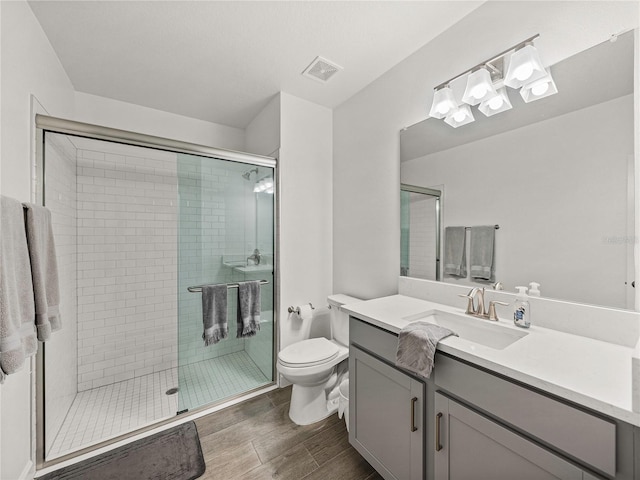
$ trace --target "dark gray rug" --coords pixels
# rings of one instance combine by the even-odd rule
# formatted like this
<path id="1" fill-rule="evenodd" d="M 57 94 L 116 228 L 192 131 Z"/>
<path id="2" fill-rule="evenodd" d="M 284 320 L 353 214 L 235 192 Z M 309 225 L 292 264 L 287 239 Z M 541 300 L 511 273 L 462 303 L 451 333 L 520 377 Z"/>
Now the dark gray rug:
<path id="1" fill-rule="evenodd" d="M 196 427 L 194 422 L 189 422 L 140 440 L 71 466 L 65 467 L 40 477 L 39 480 L 64 480 L 71 479 L 106 480 L 192 480 L 201 476 L 205 470 L 205 464 Z"/>

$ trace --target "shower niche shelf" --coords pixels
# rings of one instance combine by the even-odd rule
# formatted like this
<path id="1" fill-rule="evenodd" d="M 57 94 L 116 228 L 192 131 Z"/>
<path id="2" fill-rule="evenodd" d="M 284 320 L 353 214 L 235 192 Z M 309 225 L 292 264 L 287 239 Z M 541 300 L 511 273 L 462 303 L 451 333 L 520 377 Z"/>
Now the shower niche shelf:
<path id="1" fill-rule="evenodd" d="M 236 258 L 230 257 L 232 258 L 224 258 L 222 262 L 224 266 L 231 268 L 236 271 L 243 273 L 264 272 L 273 270 L 273 265 L 269 263 L 261 263 L 257 265 L 248 265 L 246 259 Z"/>

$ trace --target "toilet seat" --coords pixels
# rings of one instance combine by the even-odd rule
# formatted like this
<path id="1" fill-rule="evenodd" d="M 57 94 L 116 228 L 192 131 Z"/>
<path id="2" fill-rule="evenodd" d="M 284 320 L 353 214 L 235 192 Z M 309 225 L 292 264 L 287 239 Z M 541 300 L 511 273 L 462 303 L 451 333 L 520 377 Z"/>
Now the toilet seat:
<path id="1" fill-rule="evenodd" d="M 329 362 L 338 356 L 339 350 L 337 345 L 323 337 L 320 337 L 297 342 L 283 349 L 278 355 L 279 363 L 284 366 L 295 368 L 309 367 L 323 364 Z"/>

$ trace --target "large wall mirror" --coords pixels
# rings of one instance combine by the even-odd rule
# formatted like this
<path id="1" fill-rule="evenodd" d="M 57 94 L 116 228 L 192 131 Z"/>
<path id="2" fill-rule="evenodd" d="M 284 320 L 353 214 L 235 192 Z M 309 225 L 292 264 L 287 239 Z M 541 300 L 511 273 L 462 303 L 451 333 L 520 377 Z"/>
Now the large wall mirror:
<path id="1" fill-rule="evenodd" d="M 538 282 L 544 297 L 619 308 L 634 308 L 634 246 L 635 242 L 634 179 L 634 32 L 628 32 L 557 63 L 550 68 L 560 93 L 531 103 L 524 103 L 516 90 L 508 91 L 514 108 L 489 118 L 474 112 L 476 122 L 455 129 L 432 117 L 401 131 L 402 234 L 401 275 L 469 285 L 488 285 L 499 280 L 507 291 L 515 292 L 515 286 Z M 444 231 L 447 226 L 469 226 L 500 225 L 495 231 L 492 279 L 486 281 L 446 274 L 439 260 L 446 248 Z M 407 187 L 438 193 L 438 216 L 435 212 L 434 198 L 407 191 Z"/>

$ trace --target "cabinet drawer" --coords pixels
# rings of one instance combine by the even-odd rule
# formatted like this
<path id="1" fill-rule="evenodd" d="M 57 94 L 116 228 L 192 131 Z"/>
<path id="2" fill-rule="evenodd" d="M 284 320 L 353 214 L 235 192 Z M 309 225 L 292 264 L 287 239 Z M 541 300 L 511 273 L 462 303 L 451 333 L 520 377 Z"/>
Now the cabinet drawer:
<path id="1" fill-rule="evenodd" d="M 373 352 L 378 356 L 386 360 L 392 364 L 395 364 L 398 337 L 395 335 L 350 316 L 350 343 L 357 345 L 366 350 Z"/>
<path id="2" fill-rule="evenodd" d="M 613 477 L 616 473 L 616 427 L 614 423 L 588 413 L 481 370 L 442 355 L 437 355 L 434 372 L 437 388 L 444 390 L 516 428 L 526 434 L 563 452 L 572 457 Z"/>

